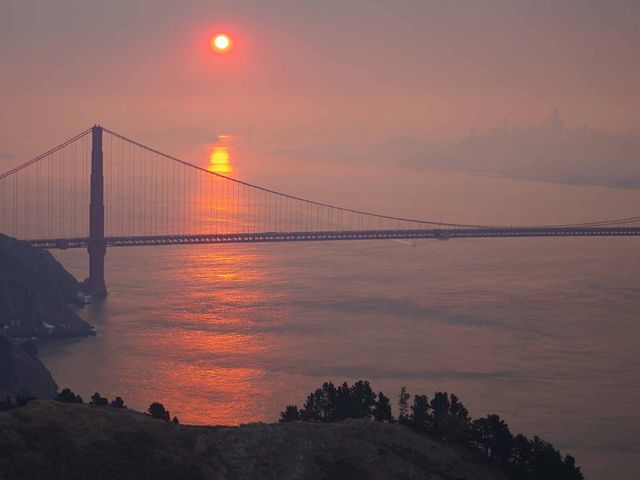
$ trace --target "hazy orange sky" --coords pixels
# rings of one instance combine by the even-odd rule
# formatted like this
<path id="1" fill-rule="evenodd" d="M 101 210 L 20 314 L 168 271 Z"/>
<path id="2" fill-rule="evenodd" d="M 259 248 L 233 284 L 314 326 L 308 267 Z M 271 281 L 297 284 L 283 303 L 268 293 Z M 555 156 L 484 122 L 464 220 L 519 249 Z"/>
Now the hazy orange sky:
<path id="1" fill-rule="evenodd" d="M 342 0 L 237 2 L 148 0 L 66 1 L 0 0 L 0 150 L 6 156 L 16 152 L 17 144 L 29 138 L 59 140 L 98 122 L 134 136 L 185 127 L 224 133 L 284 135 L 421 135 L 435 140 L 457 138 L 473 126 L 481 130 L 508 122 L 524 125 L 539 121 L 558 105 L 567 123 L 617 131 L 640 131 L 640 3 L 636 0 L 590 0 L 346 1 Z M 229 55 L 215 55 L 209 48 L 209 39 L 220 30 L 233 35 L 234 47 Z"/>

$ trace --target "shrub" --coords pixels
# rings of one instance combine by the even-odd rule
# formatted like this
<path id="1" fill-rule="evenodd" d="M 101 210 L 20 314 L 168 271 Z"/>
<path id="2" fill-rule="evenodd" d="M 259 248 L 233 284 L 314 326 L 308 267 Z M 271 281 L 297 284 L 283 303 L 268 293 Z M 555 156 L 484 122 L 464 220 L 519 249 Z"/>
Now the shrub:
<path id="1" fill-rule="evenodd" d="M 83 398 L 79 395 L 77 395 L 68 388 L 66 388 L 56 395 L 55 400 L 60 402 L 67 403 L 83 403 Z"/>
<path id="2" fill-rule="evenodd" d="M 166 421 L 170 421 L 170 411 L 166 410 L 162 403 L 155 402 L 150 405 L 148 409 L 148 413 L 154 418 L 160 419 Z"/>
<path id="3" fill-rule="evenodd" d="M 90 404 L 98 406 L 107 406 L 109 405 L 109 401 L 106 397 L 102 397 L 98 392 L 96 392 L 92 395 Z"/>
<path id="4" fill-rule="evenodd" d="M 124 401 L 121 397 L 117 396 L 116 396 L 115 400 L 112 401 L 110 405 L 115 408 L 126 408 Z"/>
<path id="5" fill-rule="evenodd" d="M 279 421 L 280 423 L 296 421 L 301 420 L 301 416 L 297 406 L 293 405 L 288 405 L 283 412 L 280 413 L 280 417 Z"/>

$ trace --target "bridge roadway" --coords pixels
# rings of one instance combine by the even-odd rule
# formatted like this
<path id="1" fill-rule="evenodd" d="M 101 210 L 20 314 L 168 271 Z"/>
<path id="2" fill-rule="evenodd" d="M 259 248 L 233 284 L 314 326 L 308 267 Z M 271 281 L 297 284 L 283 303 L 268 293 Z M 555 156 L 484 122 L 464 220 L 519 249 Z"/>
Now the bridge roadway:
<path id="1" fill-rule="evenodd" d="M 140 236 L 105 237 L 106 247 L 208 244 L 247 243 L 318 241 L 397 239 L 434 239 L 445 240 L 459 238 L 502 238 L 525 237 L 576 237 L 599 236 L 640 236 L 640 227 L 516 227 L 429 229 L 407 230 L 336 231 L 296 232 L 273 232 L 222 234 Z M 89 238 L 27 240 L 32 246 L 49 249 L 86 248 L 89 244 Z"/>

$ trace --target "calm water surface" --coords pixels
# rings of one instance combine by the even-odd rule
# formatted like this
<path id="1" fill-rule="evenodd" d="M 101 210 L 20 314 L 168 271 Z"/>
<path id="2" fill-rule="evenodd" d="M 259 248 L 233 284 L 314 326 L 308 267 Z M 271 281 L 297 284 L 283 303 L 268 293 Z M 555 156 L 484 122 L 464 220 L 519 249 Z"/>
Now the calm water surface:
<path id="1" fill-rule="evenodd" d="M 161 401 L 185 423 L 235 424 L 253 421 L 274 421 L 288 403 L 302 404 L 307 393 L 324 381 L 367 379 L 394 399 L 404 384 L 412 394 L 445 390 L 459 395 L 475 417 L 495 412 L 505 417 L 513 431 L 542 436 L 576 457 L 589 479 L 633 479 L 640 469 L 640 246 L 638 238 L 561 239 L 492 239 L 408 242 L 386 241 L 172 247 L 111 248 L 107 254 L 109 299 L 86 307 L 80 314 L 98 329 L 96 338 L 42 344 L 41 355 L 61 386 L 70 386 L 87 398 L 96 390 L 107 396 L 121 395 L 130 406 L 144 410 L 151 401 Z M 430 219 L 515 223 L 523 218 L 542 223 L 635 215 L 640 204 L 640 192 L 598 188 L 576 187 L 438 172 L 412 173 L 387 170 L 384 175 L 352 175 L 356 167 L 333 165 L 330 172 L 320 167 L 306 191 L 297 191 L 295 171 L 274 186 L 315 198 L 333 197 L 349 206 Z M 57 258 L 80 279 L 87 275 L 85 251 L 54 252 Z M 269 162 L 253 170 L 255 180 L 268 179 Z"/>

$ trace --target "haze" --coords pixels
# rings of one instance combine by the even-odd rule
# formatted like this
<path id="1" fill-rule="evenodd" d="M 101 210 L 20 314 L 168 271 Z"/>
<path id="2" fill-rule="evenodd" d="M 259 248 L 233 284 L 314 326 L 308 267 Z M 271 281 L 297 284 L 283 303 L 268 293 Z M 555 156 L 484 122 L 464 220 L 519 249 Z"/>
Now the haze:
<path id="1" fill-rule="evenodd" d="M 275 421 L 282 410 L 329 380 L 339 383 L 365 378 L 395 402 L 403 386 L 413 395 L 443 390 L 461 396 L 475 419 L 493 411 L 508 421 L 513 432 L 545 438 L 575 457 L 589 479 L 633 480 L 640 469 L 640 344 L 638 254 L 640 179 L 640 0 L 309 0 L 305 1 L 125 0 L 0 0 L 0 233 L 52 249 L 70 291 L 56 300 L 69 317 L 43 317 L 32 299 L 53 297 L 56 275 L 47 280 L 26 259 L 24 275 L 3 259 L 0 267 L 0 312 L 24 312 L 23 319 L 0 314 L 0 341 L 13 328 L 19 338 L 39 337 L 40 358 L 58 383 L 89 399 L 95 391 L 141 412 L 159 400 L 185 423 L 226 424 Z M 211 40 L 224 32 L 232 44 L 226 53 L 211 48 Z M 67 306 L 70 300 L 85 305 L 77 309 L 85 324 Z M 60 333 L 95 337 L 72 340 L 55 338 Z M 58 144 L 60 149 L 28 162 Z"/>
<path id="2" fill-rule="evenodd" d="M 114 0 L 109 2 L 3 0 L 0 4 L 0 30 L 1 166 L 11 166 L 96 121 L 144 139 L 160 132 L 167 141 L 204 142 L 209 133 L 274 136 L 283 146 L 302 136 L 311 158 L 318 138 L 341 136 L 343 144 L 356 145 L 364 139 L 410 137 L 421 142 L 457 142 L 473 128 L 480 133 L 496 127 L 543 123 L 557 106 L 566 125 L 623 134 L 640 132 L 640 31 L 640 4 L 635 1 L 490 1 L 312 2 L 276 1 L 247 3 L 204 1 L 183 2 Z M 215 55 L 208 46 L 211 36 L 222 29 L 234 37 L 234 52 L 225 56 Z M 341 149 L 345 161 L 369 156 L 371 151 Z M 408 153 L 399 148 L 399 158 Z"/>

